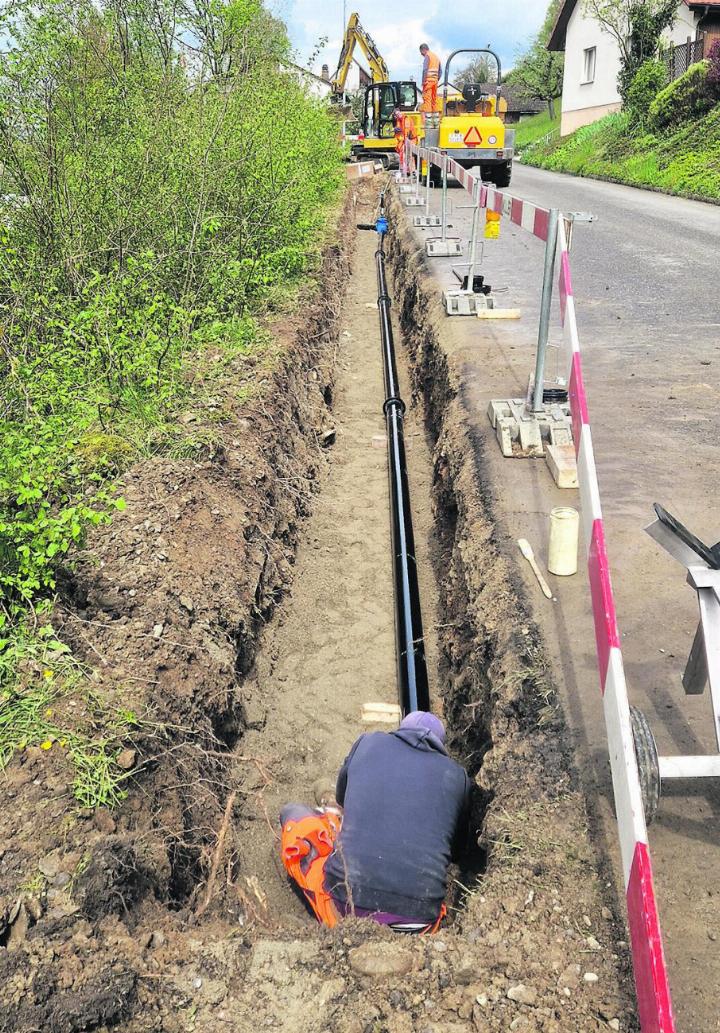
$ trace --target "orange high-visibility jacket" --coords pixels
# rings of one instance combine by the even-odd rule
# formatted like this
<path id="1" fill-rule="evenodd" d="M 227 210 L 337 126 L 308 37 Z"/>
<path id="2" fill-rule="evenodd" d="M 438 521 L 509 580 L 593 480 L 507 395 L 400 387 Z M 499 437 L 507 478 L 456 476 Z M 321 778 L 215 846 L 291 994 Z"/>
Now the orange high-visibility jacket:
<path id="1" fill-rule="evenodd" d="M 441 75 L 441 63 L 439 57 L 430 51 L 424 56 L 423 71 L 423 87 L 428 82 L 438 82 Z"/>

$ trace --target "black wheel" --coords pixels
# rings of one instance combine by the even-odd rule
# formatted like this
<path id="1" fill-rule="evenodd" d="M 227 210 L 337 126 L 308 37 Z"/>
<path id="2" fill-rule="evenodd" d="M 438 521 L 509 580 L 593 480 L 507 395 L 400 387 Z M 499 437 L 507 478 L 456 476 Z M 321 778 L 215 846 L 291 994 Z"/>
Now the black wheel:
<path id="1" fill-rule="evenodd" d="M 643 712 L 631 705 L 630 714 L 636 760 L 638 768 L 646 825 L 651 825 L 657 813 L 661 792 L 661 783 L 657 747 L 651 728 Z"/>
<path id="2" fill-rule="evenodd" d="M 512 162 L 508 162 L 503 165 L 494 168 L 490 177 L 493 183 L 499 188 L 504 188 L 510 186 L 512 175 Z"/>

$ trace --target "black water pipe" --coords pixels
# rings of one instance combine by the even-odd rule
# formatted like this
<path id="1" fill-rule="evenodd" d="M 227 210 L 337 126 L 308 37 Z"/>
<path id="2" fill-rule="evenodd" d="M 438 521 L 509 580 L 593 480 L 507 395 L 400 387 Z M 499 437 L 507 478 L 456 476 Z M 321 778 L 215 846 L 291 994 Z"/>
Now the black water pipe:
<path id="1" fill-rule="evenodd" d="M 385 392 L 384 412 L 387 430 L 394 588 L 397 674 L 401 709 L 404 715 L 415 710 L 430 710 L 430 704 L 425 650 L 404 438 L 404 415 L 406 407 L 400 395 L 390 311 L 391 302 L 386 283 L 384 240 L 388 229 L 383 192 L 380 197 L 380 213 L 376 225 L 361 227 L 375 230 L 378 234 L 378 248 L 375 255 L 378 287 L 378 305 L 384 370 Z"/>

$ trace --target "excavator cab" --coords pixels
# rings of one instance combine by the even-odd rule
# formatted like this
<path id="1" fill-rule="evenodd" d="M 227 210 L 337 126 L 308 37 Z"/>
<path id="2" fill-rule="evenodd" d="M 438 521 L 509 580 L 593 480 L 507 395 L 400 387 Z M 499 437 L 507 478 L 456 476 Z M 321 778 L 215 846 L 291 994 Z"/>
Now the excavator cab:
<path id="1" fill-rule="evenodd" d="M 352 155 L 357 160 L 365 160 L 369 158 L 378 158 L 388 167 L 395 161 L 394 111 L 399 110 L 405 112 L 416 112 L 420 99 L 417 83 L 411 81 L 374 83 L 366 88 L 365 94 L 360 139 L 352 146 Z M 418 125 L 421 121 L 421 117 L 418 113 Z"/>

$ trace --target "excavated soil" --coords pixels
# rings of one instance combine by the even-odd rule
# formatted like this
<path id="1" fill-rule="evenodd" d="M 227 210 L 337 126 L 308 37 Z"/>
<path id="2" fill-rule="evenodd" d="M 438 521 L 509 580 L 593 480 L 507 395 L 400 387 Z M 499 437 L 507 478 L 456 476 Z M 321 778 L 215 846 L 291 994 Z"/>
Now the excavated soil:
<path id="1" fill-rule="evenodd" d="M 215 399 L 225 415 L 220 446 L 202 462 L 160 460 L 133 468 L 123 489 L 129 507 L 90 544 L 56 617 L 60 633 L 93 668 L 93 697 L 132 707 L 145 718 L 124 744 L 133 773 L 128 799 L 114 811 L 74 812 L 62 755 L 27 749 L 13 760 L 1 785 L 0 853 L 0 1030 L 122 1030 L 128 1033 L 271 1029 L 327 1033 L 454 1033 L 462 1031 L 635 1029 L 624 928 L 595 856 L 559 708 L 537 630 L 522 605 L 517 574 L 504 552 L 478 445 L 471 439 L 456 400 L 462 387 L 442 356 L 443 313 L 395 202 L 391 240 L 395 305 L 410 361 L 405 382 L 409 462 L 433 700 L 448 722 L 451 751 L 477 779 L 474 825 L 479 846 L 453 874 L 451 921 L 436 938 L 400 938 L 363 921 L 347 921 L 331 932 L 317 928 L 287 884 L 277 859 L 277 814 L 283 801 L 312 798 L 313 784 L 330 780 L 361 726 L 361 703 L 395 699 L 389 530 L 373 234 L 354 235 L 354 222 L 367 222 L 374 196 L 351 194 L 334 246 L 328 247 L 319 287 L 302 313 L 282 328 L 260 392 L 241 404 L 232 382 Z"/>

